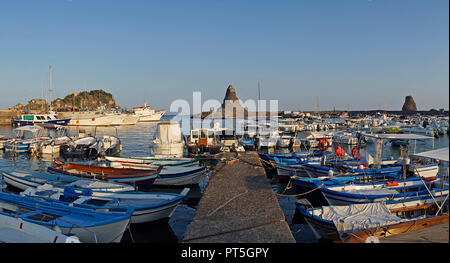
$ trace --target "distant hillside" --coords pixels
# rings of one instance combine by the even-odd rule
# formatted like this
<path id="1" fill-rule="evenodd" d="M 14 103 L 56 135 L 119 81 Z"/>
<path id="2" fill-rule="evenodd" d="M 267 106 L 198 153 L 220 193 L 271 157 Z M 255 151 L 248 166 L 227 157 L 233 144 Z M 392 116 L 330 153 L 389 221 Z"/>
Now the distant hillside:
<path id="1" fill-rule="evenodd" d="M 59 98 L 55 99 L 52 103 L 52 108 L 57 111 L 73 110 L 78 110 L 82 109 L 87 110 L 91 110 L 96 109 L 103 106 L 107 109 L 118 108 L 112 94 L 109 93 L 102 90 L 92 90 L 90 91 L 84 91 L 79 93 L 75 92 L 64 97 L 63 99 Z M 26 106 L 19 103 L 9 109 L 16 111 L 41 112 L 45 112 L 49 109 L 47 101 L 40 99 L 31 99 Z"/>
<path id="2" fill-rule="evenodd" d="M 101 90 L 93 90 L 89 92 L 85 91 L 78 93 L 74 92 L 66 96 L 62 99 L 58 98 L 52 102 L 52 107 L 58 109 L 73 109 L 71 108 L 78 109 L 95 109 L 101 106 L 106 106 L 104 107 L 108 109 L 113 108 L 118 108 L 112 94 Z"/>

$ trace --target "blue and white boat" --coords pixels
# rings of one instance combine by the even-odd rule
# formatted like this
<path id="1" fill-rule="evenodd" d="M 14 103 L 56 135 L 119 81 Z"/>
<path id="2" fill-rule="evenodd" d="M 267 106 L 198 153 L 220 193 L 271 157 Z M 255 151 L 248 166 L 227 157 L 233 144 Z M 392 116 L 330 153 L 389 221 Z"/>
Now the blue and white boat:
<path id="1" fill-rule="evenodd" d="M 194 185 L 199 183 L 203 179 L 206 167 L 194 164 L 186 164 L 188 165 L 170 166 L 164 166 L 153 184 L 156 185 L 175 186 Z M 154 170 L 158 168 L 158 166 L 153 164 L 138 164 L 122 162 L 111 162 L 109 166 L 116 168 L 127 168 L 147 170 Z"/>
<path id="2" fill-rule="evenodd" d="M 85 191 L 79 192 L 80 188 L 76 190 L 71 186 L 66 186 L 63 190 L 59 187 L 55 187 L 49 184 L 45 184 L 35 188 L 31 187 L 22 192 L 21 195 L 47 199 L 48 200 L 55 201 L 74 206 L 92 209 L 99 211 L 120 212 L 126 212 L 130 207 L 134 207 L 134 211 L 131 218 L 131 223 L 145 223 L 170 218 L 177 207 L 190 190 L 189 188 L 185 188 L 180 194 L 170 193 L 125 192 L 94 191 Z M 82 190 L 89 190 L 88 187 Z"/>
<path id="3" fill-rule="evenodd" d="M 80 243 L 79 239 L 75 236 L 68 236 L 63 234 L 59 232 L 38 224 L 29 222 L 22 219 L 6 215 L 0 212 L 0 243 Z"/>
<path id="4" fill-rule="evenodd" d="M 44 128 L 36 126 L 26 126 L 22 127 L 14 128 L 15 138 L 2 142 L 5 151 L 15 152 L 19 153 L 24 152 L 29 152 L 31 144 L 38 144 L 44 141 L 52 139 L 44 134 L 45 133 Z"/>
<path id="5" fill-rule="evenodd" d="M 242 137 L 240 139 L 239 137 L 238 144 L 242 146 L 243 146 L 245 150 L 254 150 L 256 147 L 255 140 L 250 138 Z"/>
<path id="6" fill-rule="evenodd" d="M 314 157 L 329 156 L 334 154 L 331 152 L 323 152 L 319 150 L 314 150 L 316 151 L 308 151 L 298 152 L 279 154 L 272 154 L 258 153 L 260 158 L 267 161 L 274 161 L 274 158 L 287 158 L 306 157 Z"/>
<path id="7" fill-rule="evenodd" d="M 359 175 L 379 173 L 387 175 L 401 171 L 401 164 L 397 164 L 397 160 L 385 160 L 380 169 L 367 168 L 357 160 L 347 160 L 343 161 L 339 160 L 331 160 L 325 161 L 325 165 L 322 164 L 321 158 L 315 157 L 307 159 L 299 159 L 296 161 L 283 159 L 276 162 L 277 171 L 279 176 L 297 176 L 309 178 L 314 178 L 326 176 L 342 176 Z"/>
<path id="8" fill-rule="evenodd" d="M 321 192 L 330 205 L 344 205 L 360 203 L 368 203 L 392 201 L 400 200 L 408 198 L 421 198 L 425 195 L 427 200 L 432 204 L 434 198 L 441 197 L 445 198 L 448 194 L 448 183 L 444 183 L 443 191 L 440 188 L 440 179 L 431 180 L 429 179 L 425 180 L 419 177 L 410 177 L 408 178 L 382 182 L 359 184 L 351 184 L 332 186 L 323 186 L 319 188 Z M 432 192 L 433 196 L 430 195 Z"/>
<path id="9" fill-rule="evenodd" d="M 94 243 L 99 243 L 120 242 L 120 241 L 130 222 L 131 217 L 134 211 L 134 207 L 130 207 L 125 213 L 102 212 L 91 209 L 70 206 L 57 202 L 43 201 L 35 198 L 8 193 L 0 192 L 0 214 L 23 219 L 25 221 L 41 225 L 53 229 L 57 229 L 66 235 L 76 235 L 81 242 Z"/>
<path id="10" fill-rule="evenodd" d="M 30 173 L 22 171 L 12 170 L 4 170 L 0 172 L 5 183 L 23 191 L 30 187 L 37 187 L 46 184 L 50 184 L 54 187 L 60 189 L 62 192 L 65 187 L 71 187 L 81 194 L 84 189 L 88 189 L 94 196 L 98 192 L 129 192 L 135 190 L 133 186 L 127 184 L 107 182 L 99 180 L 89 179 L 81 179 L 78 177 L 61 174 L 42 173 L 36 172 Z"/>
<path id="11" fill-rule="evenodd" d="M 315 236 L 318 240 L 325 239 L 335 242 L 366 243 L 379 243 L 379 238 L 383 238 L 388 236 L 405 233 L 437 224 L 448 223 L 448 215 L 427 215 L 427 206 L 418 206 L 399 210 L 394 208 L 388 204 L 378 203 L 371 203 L 353 204 L 341 206 L 325 206 L 312 208 L 306 199 L 296 201 L 296 210 L 300 213 L 312 230 Z M 403 207 L 408 206 L 403 200 L 395 202 L 397 207 Z"/>
<path id="12" fill-rule="evenodd" d="M 310 203 L 316 207 L 319 206 L 328 205 L 328 201 L 327 201 L 322 193 L 321 194 L 320 188 L 325 187 L 350 185 L 357 184 L 368 183 L 381 182 L 385 182 L 388 180 L 395 180 L 400 177 L 400 173 L 388 174 L 383 174 L 375 173 L 373 174 L 368 174 L 352 176 L 328 177 L 310 178 L 306 178 L 295 176 L 291 177 L 291 182 L 295 193 L 303 198 L 307 199 Z"/>
<path id="13" fill-rule="evenodd" d="M 65 126 L 69 123 L 70 119 L 62 119 L 57 116 L 58 115 L 54 113 L 51 113 L 47 114 L 22 114 L 18 120 L 13 120 L 13 126 L 18 127 L 27 126 L 31 125 L 32 126 L 36 124 L 48 124 Z"/>

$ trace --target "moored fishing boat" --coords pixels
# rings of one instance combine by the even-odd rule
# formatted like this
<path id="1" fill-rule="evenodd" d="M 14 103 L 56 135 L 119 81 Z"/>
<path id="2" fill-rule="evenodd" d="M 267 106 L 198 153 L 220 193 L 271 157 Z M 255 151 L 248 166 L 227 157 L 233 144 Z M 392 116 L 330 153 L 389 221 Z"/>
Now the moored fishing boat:
<path id="1" fill-rule="evenodd" d="M 72 187 L 68 186 L 63 189 L 54 187 L 48 184 L 44 184 L 35 188 L 31 187 L 22 192 L 21 195 L 26 196 L 30 196 L 42 199 L 55 201 L 74 206 L 92 209 L 99 211 L 118 212 L 125 212 L 131 207 L 135 207 L 131 219 L 131 223 L 145 223 L 159 220 L 171 217 L 176 208 L 182 201 L 189 191 L 189 188 L 185 188 L 180 194 L 168 193 L 127 192 L 119 192 L 97 191 L 95 195 L 79 193 L 75 191 Z"/>
<path id="2" fill-rule="evenodd" d="M 94 243 L 99 243 L 120 242 L 124 232 L 125 232 L 130 221 L 134 208 L 130 207 L 125 213 L 107 213 L 84 208 L 68 206 L 60 203 L 38 200 L 34 198 L 7 193 L 0 192 L 0 214 L 23 219 L 25 221 L 41 225 L 53 229 L 60 229 L 62 233 L 68 235 L 75 234 L 81 242 Z"/>
<path id="3" fill-rule="evenodd" d="M 153 140 L 150 143 L 150 151 L 152 155 L 164 156 L 169 157 L 183 157 L 184 151 L 184 142 L 183 137 L 180 126 L 180 123 L 171 121 L 158 122 L 156 133 Z"/>
<path id="4" fill-rule="evenodd" d="M 98 192 L 127 192 L 135 190 L 133 186 L 120 183 L 114 183 L 91 179 L 81 179 L 78 177 L 61 174 L 41 173 L 35 172 L 31 173 L 27 172 L 12 170 L 14 171 L 7 171 L 3 170 L 1 172 L 3 180 L 5 183 L 23 191 L 30 187 L 35 187 L 35 188 L 44 184 L 49 184 L 56 188 L 63 189 L 68 186 L 73 188 L 81 194 L 84 189 L 88 189 L 88 191 L 94 195 Z"/>
<path id="5" fill-rule="evenodd" d="M 158 122 L 165 113 L 166 111 L 164 110 L 156 111 L 153 109 L 151 109 L 145 102 L 144 106 L 138 107 L 134 107 L 134 114 L 132 115 L 139 117 L 138 121 L 141 122 Z"/>
<path id="6" fill-rule="evenodd" d="M 79 158 L 95 156 L 101 151 L 101 147 L 98 143 L 97 139 L 92 136 L 87 136 L 79 138 L 74 138 L 66 144 L 60 146 L 61 150 L 61 154 L 65 157 L 73 158 L 74 157 Z"/>
<path id="7" fill-rule="evenodd" d="M 80 243 L 80 240 L 75 236 L 68 236 L 57 231 L 38 224 L 26 221 L 20 218 L 10 216 L 3 213 L 2 208 L 0 208 L 0 243 Z"/>
<path id="8" fill-rule="evenodd" d="M 325 152 L 317 150 L 313 151 L 293 152 L 292 153 L 276 154 L 258 153 L 260 158 L 267 161 L 274 160 L 275 156 L 277 158 L 289 158 L 304 157 L 308 157 L 313 156 L 313 157 L 318 156 L 329 155 L 333 153 L 329 152 Z"/>
<path id="9" fill-rule="evenodd" d="M 154 170 L 143 170 L 124 168 L 117 168 L 107 167 L 88 165 L 69 163 L 63 165 L 52 167 L 48 167 L 48 172 L 53 173 L 58 173 L 85 178 L 96 179 L 103 180 L 108 182 L 125 183 L 133 185 L 139 188 L 150 189 L 155 180 L 158 176 L 163 167 L 161 166 Z"/>
<path id="10" fill-rule="evenodd" d="M 122 149 L 122 145 L 120 139 L 116 136 L 107 135 L 103 135 L 98 141 L 99 141 L 101 148 L 101 150 L 100 154 L 103 155 L 107 154 L 110 155 L 118 154 Z"/>
<path id="11" fill-rule="evenodd" d="M 398 200 L 412 197 L 427 196 L 431 203 L 433 198 L 442 196 L 444 199 L 448 194 L 448 184 L 444 184 L 443 190 L 441 192 L 439 179 L 434 178 L 434 180 L 429 179 L 425 180 L 419 177 L 411 177 L 409 178 L 382 182 L 346 185 L 328 186 L 323 186 L 319 188 L 323 195 L 330 205 L 345 205 L 359 203 L 363 203 L 380 202 L 392 200 Z M 415 203 L 412 204 L 414 207 Z"/>
<path id="12" fill-rule="evenodd" d="M 4 142 L 4 147 L 5 151 L 18 152 L 18 153 L 23 152 L 30 152 L 30 146 L 34 144 L 38 144 L 43 141 L 52 139 L 48 136 L 45 136 L 44 132 L 44 128 L 37 126 L 25 126 L 19 127 L 14 129 L 15 137 L 8 141 Z"/>
<path id="13" fill-rule="evenodd" d="M 317 239 L 327 239 L 336 242 L 367 242 L 365 243 L 379 242 L 379 238 L 383 238 L 389 236 L 397 234 L 410 232 L 415 230 L 432 226 L 437 224 L 448 223 L 448 214 L 436 215 L 427 215 L 427 211 L 431 206 L 421 206 L 410 209 L 396 210 L 389 209 L 385 204 L 379 203 L 371 203 L 355 204 L 343 206 L 324 206 L 316 208 L 308 208 L 308 202 L 303 199 L 298 201 L 296 205 L 297 209 L 311 228 Z"/>
<path id="14" fill-rule="evenodd" d="M 19 119 L 15 120 L 13 120 L 13 126 L 18 127 L 28 126 L 30 125 L 32 126 L 38 124 L 53 124 L 65 126 L 69 123 L 70 119 L 68 118 L 64 118 L 62 119 L 57 116 L 54 112 L 51 112 L 47 114 L 22 114 Z"/>
<path id="15" fill-rule="evenodd" d="M 201 153 L 195 158 L 169 158 L 171 157 L 163 158 L 151 156 L 145 157 L 147 156 L 139 157 L 123 157 L 109 156 L 105 156 L 105 159 L 110 162 L 115 162 L 133 164 L 151 164 L 155 166 L 183 166 L 198 165 L 201 157 Z"/>
<path id="16" fill-rule="evenodd" d="M 203 179 L 206 168 L 202 166 L 196 165 L 192 165 L 174 166 L 164 166 L 164 167 L 159 174 L 158 178 L 155 180 L 154 185 L 174 185 L 178 186 L 185 185 L 194 185 L 199 183 Z M 110 167 L 123 168 L 144 169 L 148 169 L 153 170 L 158 168 L 158 166 L 145 164 L 121 163 L 112 162 Z"/>

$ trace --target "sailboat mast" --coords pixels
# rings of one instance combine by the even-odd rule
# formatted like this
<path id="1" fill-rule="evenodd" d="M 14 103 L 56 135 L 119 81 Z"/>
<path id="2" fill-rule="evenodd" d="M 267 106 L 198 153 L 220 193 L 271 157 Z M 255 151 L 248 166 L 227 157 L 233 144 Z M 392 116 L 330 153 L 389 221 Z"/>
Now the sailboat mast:
<path id="1" fill-rule="evenodd" d="M 260 84 L 258 81 L 258 99 L 261 100 L 260 91 Z"/>
<path id="2" fill-rule="evenodd" d="M 50 65 L 49 68 L 49 99 L 50 111 L 52 108 L 52 104 L 51 106 L 52 100 L 52 65 Z"/>

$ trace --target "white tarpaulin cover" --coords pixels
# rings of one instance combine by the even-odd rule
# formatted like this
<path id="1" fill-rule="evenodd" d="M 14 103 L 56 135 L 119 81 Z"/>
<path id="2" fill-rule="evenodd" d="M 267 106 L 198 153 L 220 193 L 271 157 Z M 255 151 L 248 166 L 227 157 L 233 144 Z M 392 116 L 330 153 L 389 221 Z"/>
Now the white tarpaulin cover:
<path id="1" fill-rule="evenodd" d="M 362 133 L 363 136 L 370 137 L 378 139 L 398 139 L 415 140 L 430 139 L 434 139 L 434 137 L 427 136 L 415 134 L 370 134 Z"/>
<path id="2" fill-rule="evenodd" d="M 324 206 L 322 218 L 333 222 L 340 235 L 344 233 L 352 233 L 375 228 L 382 226 L 390 225 L 406 221 L 406 220 L 393 215 L 385 205 L 381 203 L 365 203 L 363 204 L 355 204 L 343 206 Z"/>
<path id="3" fill-rule="evenodd" d="M 374 159 L 366 150 L 361 148 L 360 151 L 360 162 L 368 166 L 374 163 Z"/>
<path id="4" fill-rule="evenodd" d="M 441 160 L 444 161 L 449 162 L 449 147 L 445 147 L 445 148 L 438 149 L 430 151 L 423 152 L 419 153 L 413 154 L 413 156 L 429 158 L 437 160 Z"/>
<path id="5" fill-rule="evenodd" d="M 158 133 L 161 145 L 162 144 L 166 144 L 177 143 L 182 141 L 181 136 L 181 132 L 179 123 L 172 122 L 172 123 L 168 122 L 162 123 L 164 122 L 160 122 L 158 126 L 159 133 L 158 131 Z"/>

